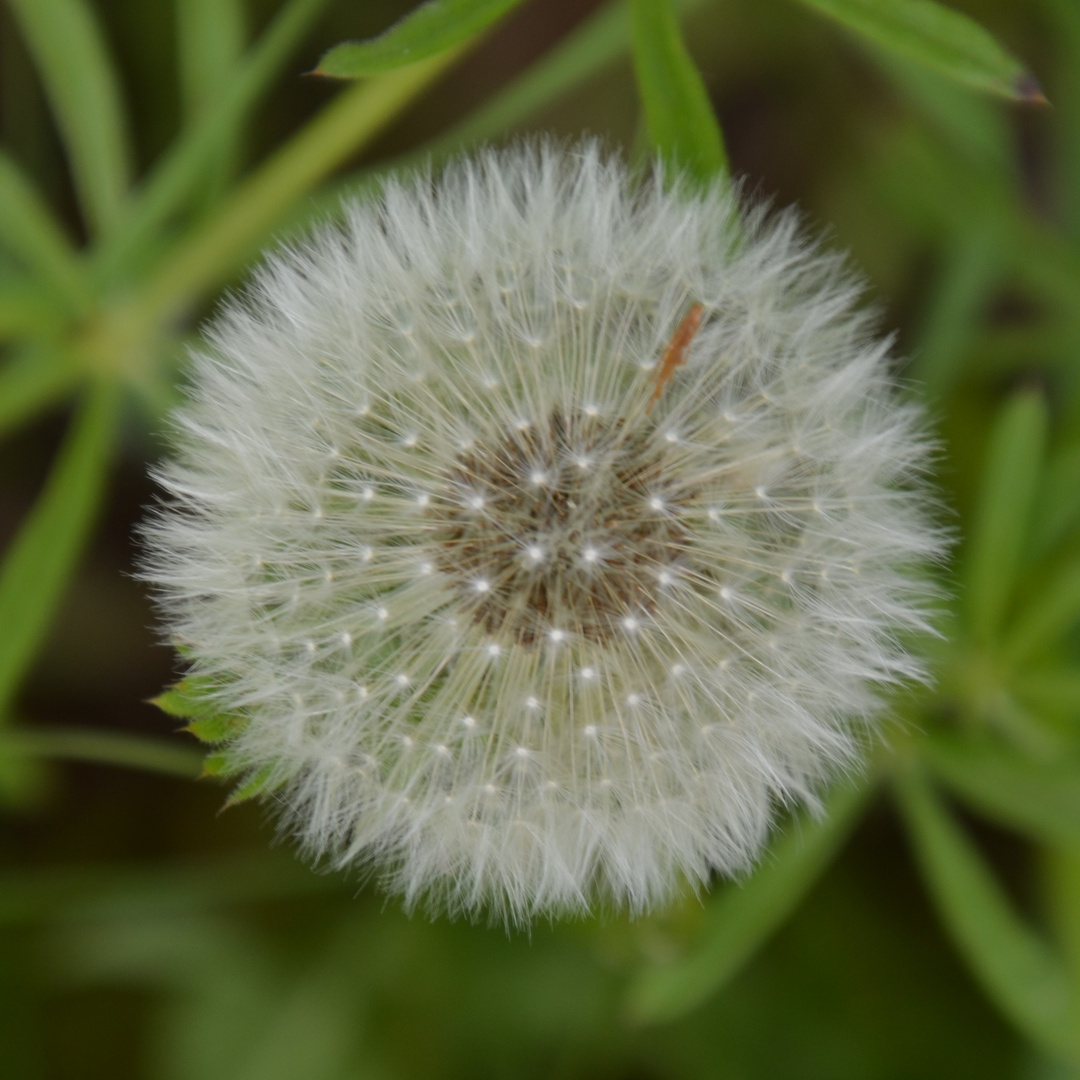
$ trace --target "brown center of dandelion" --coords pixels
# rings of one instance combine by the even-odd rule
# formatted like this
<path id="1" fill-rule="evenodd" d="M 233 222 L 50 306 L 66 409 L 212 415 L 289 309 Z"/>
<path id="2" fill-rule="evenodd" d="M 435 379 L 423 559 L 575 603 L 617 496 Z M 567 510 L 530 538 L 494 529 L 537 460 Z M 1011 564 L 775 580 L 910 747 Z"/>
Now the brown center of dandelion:
<path id="1" fill-rule="evenodd" d="M 638 617 L 653 610 L 686 547 L 687 535 L 679 518 L 686 508 L 686 492 L 677 497 L 666 488 L 663 451 L 651 430 L 630 431 L 622 421 L 607 422 L 586 412 L 555 412 L 541 425 L 524 425 L 489 442 L 475 442 L 461 453 L 427 510 L 440 569 L 454 580 L 474 619 L 490 632 L 504 634 L 521 644 L 531 644 L 551 635 L 575 635 L 600 643 L 635 626 Z"/>

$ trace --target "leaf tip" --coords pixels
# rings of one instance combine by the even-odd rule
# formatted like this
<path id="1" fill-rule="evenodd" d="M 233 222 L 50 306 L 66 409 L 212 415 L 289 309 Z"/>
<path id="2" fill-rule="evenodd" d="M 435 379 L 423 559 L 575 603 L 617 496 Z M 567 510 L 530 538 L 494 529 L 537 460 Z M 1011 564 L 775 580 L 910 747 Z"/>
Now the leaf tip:
<path id="1" fill-rule="evenodd" d="M 1013 90 L 1017 98 L 1027 104 L 1045 106 L 1051 104 L 1045 96 L 1039 83 L 1029 72 L 1024 72 L 1014 80 Z"/>
<path id="2" fill-rule="evenodd" d="M 348 70 L 348 55 L 357 48 L 356 43 L 352 42 L 342 42 L 323 53 L 314 68 L 309 71 L 303 73 L 304 77 L 310 77 L 340 81 L 352 81 L 356 79 L 356 74 Z"/>
<path id="3" fill-rule="evenodd" d="M 333 70 L 324 63 L 325 57 L 319 61 L 315 68 L 301 73 L 301 78 L 313 78 L 338 81 L 351 81 L 354 77 L 349 75 L 345 75 Z"/>

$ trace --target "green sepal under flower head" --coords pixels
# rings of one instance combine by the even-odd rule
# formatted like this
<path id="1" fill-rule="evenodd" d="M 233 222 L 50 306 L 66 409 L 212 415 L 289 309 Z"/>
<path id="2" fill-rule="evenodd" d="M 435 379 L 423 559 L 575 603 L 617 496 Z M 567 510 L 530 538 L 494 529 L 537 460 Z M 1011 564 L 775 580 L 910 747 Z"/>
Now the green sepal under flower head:
<path id="1" fill-rule="evenodd" d="M 150 701 L 170 717 L 185 721 L 182 730 L 193 735 L 213 749 L 206 755 L 202 776 L 229 780 L 240 777 L 241 781 L 227 801 L 225 806 L 232 806 L 275 790 L 281 784 L 269 766 L 251 772 L 236 761 L 227 744 L 237 737 L 247 724 L 247 719 L 240 714 L 223 712 L 211 696 L 212 681 L 189 675 Z"/>

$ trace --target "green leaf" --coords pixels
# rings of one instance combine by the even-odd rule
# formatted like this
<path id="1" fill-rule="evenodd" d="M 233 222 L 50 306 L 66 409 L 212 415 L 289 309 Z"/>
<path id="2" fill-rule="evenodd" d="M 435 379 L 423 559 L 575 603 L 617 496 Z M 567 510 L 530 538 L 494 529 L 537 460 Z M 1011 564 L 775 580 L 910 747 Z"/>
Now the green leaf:
<path id="1" fill-rule="evenodd" d="M 1009 604 L 1021 561 L 1043 458 L 1048 420 L 1045 399 L 1039 390 L 1024 390 L 1015 394 L 1002 408 L 993 429 L 963 571 L 966 588 L 965 616 L 973 638 L 984 646 L 997 640 Z"/>
<path id="2" fill-rule="evenodd" d="M 144 250 L 159 242 L 161 225 L 211 179 L 217 166 L 219 151 L 243 125 L 244 118 L 298 41 L 330 0 L 290 0 L 236 67 L 229 82 L 195 123 L 188 124 L 135 196 L 134 203 L 114 234 L 104 243 L 95 261 L 98 272 L 106 282 L 130 269 L 130 264 L 140 259 Z"/>
<path id="3" fill-rule="evenodd" d="M 676 172 L 684 172 L 708 184 L 727 172 L 727 160 L 720 129 L 705 86 L 682 40 L 674 8 L 670 0 L 631 0 L 633 54 L 639 89 L 645 110 L 648 133 L 662 160 Z"/>
<path id="4" fill-rule="evenodd" d="M 942 72 L 957 80 L 980 90 L 1031 103 L 1045 103 L 1040 86 L 1019 61 L 1003 48 L 989 32 L 969 17 L 933 0 L 800 0 L 807 6 L 829 17 L 880 46 Z"/>
<path id="5" fill-rule="evenodd" d="M 222 94 L 228 91 L 244 49 L 245 35 L 243 4 L 238 0 L 178 0 L 176 6 L 180 79 L 186 124 L 191 127 L 214 109 Z M 213 150 L 213 166 L 208 172 L 204 186 L 205 202 L 212 203 L 224 186 L 238 159 L 242 133 L 238 122 L 221 131 L 218 144 Z"/>
<path id="6" fill-rule="evenodd" d="M 127 130 L 118 80 L 92 9 L 84 0 L 9 0 L 41 75 L 69 156 L 78 196 L 88 222 L 96 232 L 107 233 L 119 220 L 128 183 L 129 155 Z"/>
<path id="7" fill-rule="evenodd" d="M 284 227 L 279 226 L 279 235 L 297 235 L 310 227 L 312 222 L 338 214 L 344 197 L 361 197 L 392 170 L 406 169 L 441 158 L 463 147 L 478 144 L 506 133 L 623 55 L 630 43 L 630 19 L 624 2 L 609 3 L 519 76 L 458 124 L 416 152 L 403 155 L 386 165 L 375 166 L 325 184 L 311 197 L 295 205 Z M 707 0 L 675 0 L 678 11 L 683 14 L 702 8 Z"/>
<path id="8" fill-rule="evenodd" d="M 16 277 L 7 276 L 0 283 L 0 342 L 42 337 L 50 334 L 57 325 L 62 323 L 65 317 L 64 309 L 58 306 L 52 292 L 28 276 Z M 0 397 L 0 413 L 6 412 L 2 397 Z"/>
<path id="9" fill-rule="evenodd" d="M 923 777 L 913 770 L 897 780 L 897 793 L 920 867 L 948 931 L 988 995 L 1025 1034 L 1053 1054 L 1080 1062 L 1080 1036 L 1072 1022 L 1070 1003 L 1071 990 L 1067 969 L 1042 938 L 1018 917 L 981 856 Z"/>
<path id="10" fill-rule="evenodd" d="M 951 389 L 960 375 L 964 360 L 991 294 L 1000 277 L 1000 237 L 984 223 L 948 239 L 944 255 L 944 263 L 930 292 L 928 304 L 915 348 L 909 376 L 923 385 L 927 396 L 939 399 Z"/>
<path id="11" fill-rule="evenodd" d="M 0 240 L 28 267 L 53 289 L 59 298 L 75 312 L 81 312 L 88 306 L 89 298 L 82 268 L 69 240 L 56 221 L 49 208 L 15 162 L 5 153 L 0 150 Z"/>
<path id="12" fill-rule="evenodd" d="M 1023 606 L 1011 624 L 1005 638 L 1004 655 L 1008 663 L 1018 666 L 1035 657 L 1053 645 L 1080 621 L 1080 562 L 1075 562 L 1059 574 L 1052 575 L 1048 584 L 1036 592 Z"/>
<path id="13" fill-rule="evenodd" d="M 207 288 L 222 282 L 243 258 L 251 255 L 295 202 L 340 163 L 382 132 L 386 126 L 460 56 L 461 50 L 451 50 L 436 57 L 352 86 L 341 93 L 239 187 L 208 220 L 190 232 L 158 269 L 132 304 L 133 318 L 145 325 L 171 316 Z"/>
<path id="14" fill-rule="evenodd" d="M 125 732 L 80 728 L 16 727 L 0 733 L 0 754 L 11 754 L 42 759 L 61 759 L 149 771 L 192 780 L 198 776 L 202 756 L 194 747 L 179 745 L 162 738 L 133 735 Z"/>
<path id="15" fill-rule="evenodd" d="M 1034 760 L 998 744 L 939 735 L 926 741 L 922 754 L 935 772 L 970 805 L 1008 827 L 1022 832 L 1045 844 L 1080 847 L 1080 760 Z"/>
<path id="16" fill-rule="evenodd" d="M 37 416 L 40 412 L 61 400 L 77 386 L 82 377 L 81 367 L 69 350 L 36 345 L 26 347 L 15 353 L 0 370 L 0 434 L 6 434 Z"/>
<path id="17" fill-rule="evenodd" d="M 240 0 L 178 0 L 176 6 L 180 79 L 185 116 L 188 123 L 194 122 L 210 108 L 227 85 L 243 50 L 244 42 L 244 11 Z"/>
<path id="18" fill-rule="evenodd" d="M 1056 938 L 1060 942 L 1073 979 L 1074 986 L 1080 986 L 1080 850 L 1073 848 L 1052 850 L 1042 853 L 1042 874 L 1043 892 L 1047 900 L 1048 913 Z M 1076 994 L 1074 1002 L 1079 1028 L 1080 1024 L 1080 994 Z"/>
<path id="19" fill-rule="evenodd" d="M 81 406 L 41 495 L 5 554 L 0 573 L 0 715 L 5 714 L 18 683 L 44 635 L 87 538 L 104 492 L 106 468 L 112 443 L 117 401 L 114 388 L 104 384 L 95 385 Z"/>
<path id="20" fill-rule="evenodd" d="M 1048 463 L 1036 498 L 1031 545 L 1033 556 L 1040 557 L 1050 551 L 1080 525 L 1080 443 L 1062 449 Z M 1068 349 L 1070 363 L 1075 350 L 1074 335 L 1070 334 Z"/>
<path id="21" fill-rule="evenodd" d="M 622 56 L 631 45 L 631 23 L 626 3 L 614 2 L 606 5 L 517 78 L 504 87 L 489 101 L 467 116 L 463 121 L 425 148 L 425 153 L 445 154 L 463 145 L 473 145 L 503 134 Z M 676 11 L 682 16 L 703 7 L 707 0 L 675 0 Z"/>
<path id="22" fill-rule="evenodd" d="M 438 154 L 444 154 L 464 145 L 473 145 L 504 133 L 622 55 L 630 45 L 630 23 L 626 4 L 617 0 L 606 5 L 535 63 L 433 144 Z M 683 0 L 680 7 L 699 6 L 706 0 Z"/>
<path id="23" fill-rule="evenodd" d="M 514 8 L 522 0 L 429 0 L 376 38 L 360 43 L 343 43 L 329 50 L 321 59 L 313 74 L 341 78 L 354 78 L 383 73 L 436 55 L 473 37 Z"/>
<path id="24" fill-rule="evenodd" d="M 785 836 L 774 844 L 763 865 L 745 883 L 728 885 L 709 899 L 699 939 L 691 943 L 688 954 L 674 962 L 649 967 L 639 973 L 629 987 L 627 1002 L 629 1015 L 642 1022 L 668 1021 L 692 1011 L 721 989 L 788 918 L 836 854 L 854 826 L 874 787 L 867 783 L 845 786 L 832 794 L 820 819 L 796 822 Z"/>
<path id="25" fill-rule="evenodd" d="M 932 123 L 951 150 L 956 151 L 976 167 L 1012 179 L 1015 173 L 1015 157 L 1010 120 L 1000 99 L 991 98 L 905 57 L 873 45 L 878 62 L 919 113 Z"/>
<path id="26" fill-rule="evenodd" d="M 1080 716 L 1080 669 L 1052 667 L 1048 669 L 1040 668 L 1026 669 L 1015 676 L 1013 682 L 1016 694 L 1036 708 L 1047 712 L 1067 714 L 1071 719 Z"/>

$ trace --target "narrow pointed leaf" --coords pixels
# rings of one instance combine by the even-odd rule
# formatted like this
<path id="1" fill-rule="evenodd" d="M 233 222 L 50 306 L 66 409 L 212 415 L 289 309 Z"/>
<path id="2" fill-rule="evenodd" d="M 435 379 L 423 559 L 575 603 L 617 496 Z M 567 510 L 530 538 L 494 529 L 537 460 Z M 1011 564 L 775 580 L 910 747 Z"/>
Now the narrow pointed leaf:
<path id="1" fill-rule="evenodd" d="M 770 937 L 783 924 L 834 857 L 853 828 L 874 787 L 866 782 L 843 787 L 832 795 L 820 819 L 798 823 L 773 846 L 763 865 L 745 883 L 728 885 L 709 900 L 699 939 L 693 942 L 686 956 L 672 963 L 651 966 L 640 972 L 630 985 L 626 1004 L 632 1017 L 643 1022 L 667 1021 L 688 1013 L 719 991 Z"/>
<path id="2" fill-rule="evenodd" d="M 107 232 L 119 219 L 128 182 L 129 156 L 126 118 L 121 105 L 122 98 L 115 70 L 91 7 L 83 0 L 9 0 L 41 75 L 72 166 L 76 188 L 86 218 L 96 232 Z"/>
<path id="3" fill-rule="evenodd" d="M 801 0 L 805 5 L 833 19 L 879 46 L 943 72 L 958 81 L 990 93 L 1031 103 L 1045 102 L 1038 84 L 1024 66 L 1001 45 L 986 29 L 966 15 L 934 0 Z"/>
<path id="4" fill-rule="evenodd" d="M 313 74 L 341 78 L 354 78 L 378 74 L 428 58 L 464 42 L 485 29 L 516 6 L 522 0 L 429 0 L 376 38 L 360 43 L 347 42 L 334 47 L 323 56 Z"/>
<path id="5" fill-rule="evenodd" d="M 1009 662 L 1018 666 L 1035 657 L 1048 648 L 1080 621 L 1080 563 L 1075 563 L 1063 572 L 1052 577 L 1048 585 L 1037 591 L 1022 608 L 1010 627 L 1005 640 L 1005 655 Z"/>
<path id="6" fill-rule="evenodd" d="M 180 78 L 185 114 L 189 123 L 201 116 L 222 92 L 243 51 L 244 39 L 244 11 L 240 0 L 176 0 Z"/>
<path id="7" fill-rule="evenodd" d="M 895 52 L 874 47 L 877 61 L 915 109 L 933 125 L 952 149 L 967 158 L 978 169 L 991 172 L 1002 178 L 1012 178 L 1016 166 L 1010 118 L 997 98 L 989 96 Z"/>
<path id="8" fill-rule="evenodd" d="M 436 57 L 352 86 L 340 94 L 240 186 L 205 223 L 190 233 L 147 283 L 143 294 L 132 304 L 140 319 L 153 322 L 180 310 L 204 289 L 217 284 L 275 228 L 290 205 L 350 155 L 372 139 L 461 55 L 461 50 L 451 50 Z"/>
<path id="9" fill-rule="evenodd" d="M 910 375 L 922 385 L 928 397 L 939 399 L 949 391 L 961 374 L 962 362 L 967 354 L 989 298 L 1000 277 L 1000 239 L 990 227 L 982 226 L 966 230 L 948 242 L 939 274 L 929 295 L 928 304 L 915 348 Z"/>
<path id="10" fill-rule="evenodd" d="M 630 46 L 630 19 L 626 6 L 617 0 L 602 8 L 544 56 L 458 124 L 424 147 L 422 153 L 408 154 L 391 162 L 391 169 L 407 168 L 420 161 L 436 160 L 460 148 L 505 134 L 609 64 L 621 57 Z M 377 183 L 386 170 L 380 166 L 325 185 L 313 197 L 297 207 L 297 212 L 287 223 L 289 233 L 309 227 L 312 221 L 322 219 L 339 211 L 344 195 L 356 196 Z M 677 9 L 682 16 L 703 6 L 708 0 L 676 0 Z"/>
<path id="11" fill-rule="evenodd" d="M 633 52 L 639 90 L 644 106 L 648 133 L 662 160 L 675 172 L 684 172 L 707 184 L 727 172 L 727 161 L 721 131 L 704 83 L 683 42 L 672 0 L 631 0 Z"/>
<path id="12" fill-rule="evenodd" d="M 967 623 L 974 639 L 984 645 L 997 640 L 1012 594 L 1030 524 L 1031 511 L 1040 476 L 1048 420 L 1045 400 L 1038 390 L 1024 390 L 1013 396 L 1003 407 L 994 426 L 980 486 L 979 499 L 963 570 L 966 585 L 965 610 Z"/>
<path id="13" fill-rule="evenodd" d="M 1036 668 L 1026 669 L 1014 677 L 1014 688 L 1018 696 L 1038 709 L 1053 713 L 1062 713 L 1072 717 L 1080 714 L 1080 668 L 1055 668 L 1048 669 Z"/>
<path id="14" fill-rule="evenodd" d="M 988 995 L 1018 1028 L 1050 1053 L 1080 1062 L 1080 1036 L 1072 1022 L 1070 1006 L 1071 987 L 1066 967 L 1041 936 L 1020 919 L 977 850 L 922 776 L 912 771 L 897 781 L 897 791 L 918 862 L 947 929 Z"/>
<path id="15" fill-rule="evenodd" d="M 925 759 L 937 775 L 967 803 L 1005 826 L 1022 832 L 1045 844 L 1080 847 L 1080 762 L 1073 760 L 1033 760 L 1006 746 L 937 735 L 925 743 L 923 751 Z"/>
<path id="16" fill-rule="evenodd" d="M 83 373 L 79 364 L 69 351 L 37 346 L 27 346 L 13 354 L 0 370 L 0 434 L 6 434 L 37 416 L 44 410 L 60 401 L 78 385 Z"/>
<path id="17" fill-rule="evenodd" d="M 116 273 L 143 248 L 156 242 L 160 225 L 185 204 L 214 171 L 217 151 L 242 125 L 247 114 L 299 40 L 330 0 L 290 0 L 238 64 L 228 83 L 195 122 L 188 125 L 152 171 L 144 186 L 135 193 L 134 203 L 116 231 L 103 246 L 96 263 L 105 278 Z"/>
<path id="18" fill-rule="evenodd" d="M 47 289 L 29 276 L 13 279 L 9 277 L 0 284 L 0 343 L 7 343 L 18 339 L 40 338 L 48 333 L 64 316 L 63 308 L 58 306 L 51 290 Z M 0 416 L 7 414 L 6 404 L 0 394 Z"/>
<path id="19" fill-rule="evenodd" d="M 626 5 L 617 1 L 605 5 L 521 74 L 434 143 L 438 151 L 444 153 L 463 145 L 474 144 L 505 133 L 532 114 L 571 91 L 573 87 L 622 55 L 630 46 L 630 20 Z M 706 0 L 681 0 L 680 8 L 697 7 Z"/>
<path id="20" fill-rule="evenodd" d="M 5 153 L 0 150 L 0 241 L 26 266 L 48 284 L 63 302 L 75 311 L 81 311 L 89 301 L 82 269 L 69 240 L 56 221 L 49 208 L 15 162 Z"/>
<path id="21" fill-rule="evenodd" d="M 107 464 L 112 443 L 116 401 L 115 389 L 97 384 L 80 407 L 44 489 L 7 551 L 0 569 L 0 717 L 4 715 L 20 679 L 41 642 L 87 538 L 103 494 Z"/>
<path id="22" fill-rule="evenodd" d="M 1042 874 L 1049 916 L 1072 975 L 1074 986 L 1080 986 L 1080 849 L 1073 847 L 1052 850 L 1042 853 Z M 1080 993 L 1074 998 L 1074 1010 L 1076 1014 L 1076 1026 L 1080 1030 Z"/>
<path id="23" fill-rule="evenodd" d="M 240 0 L 179 0 L 176 4 L 181 91 L 187 126 L 193 125 L 214 108 L 215 104 L 226 91 L 242 59 L 245 34 L 243 5 Z M 239 158 L 242 131 L 238 123 L 222 131 L 217 145 L 213 151 L 213 165 L 208 171 L 200 192 L 205 202 L 212 203 L 220 193 Z"/>
<path id="24" fill-rule="evenodd" d="M 1036 558 L 1049 552 L 1080 525 L 1080 445 L 1072 445 L 1059 451 L 1048 463 L 1036 498 L 1031 545 L 1032 555 Z M 1073 335 L 1069 334 L 1068 348 L 1070 357 L 1075 348 Z"/>

